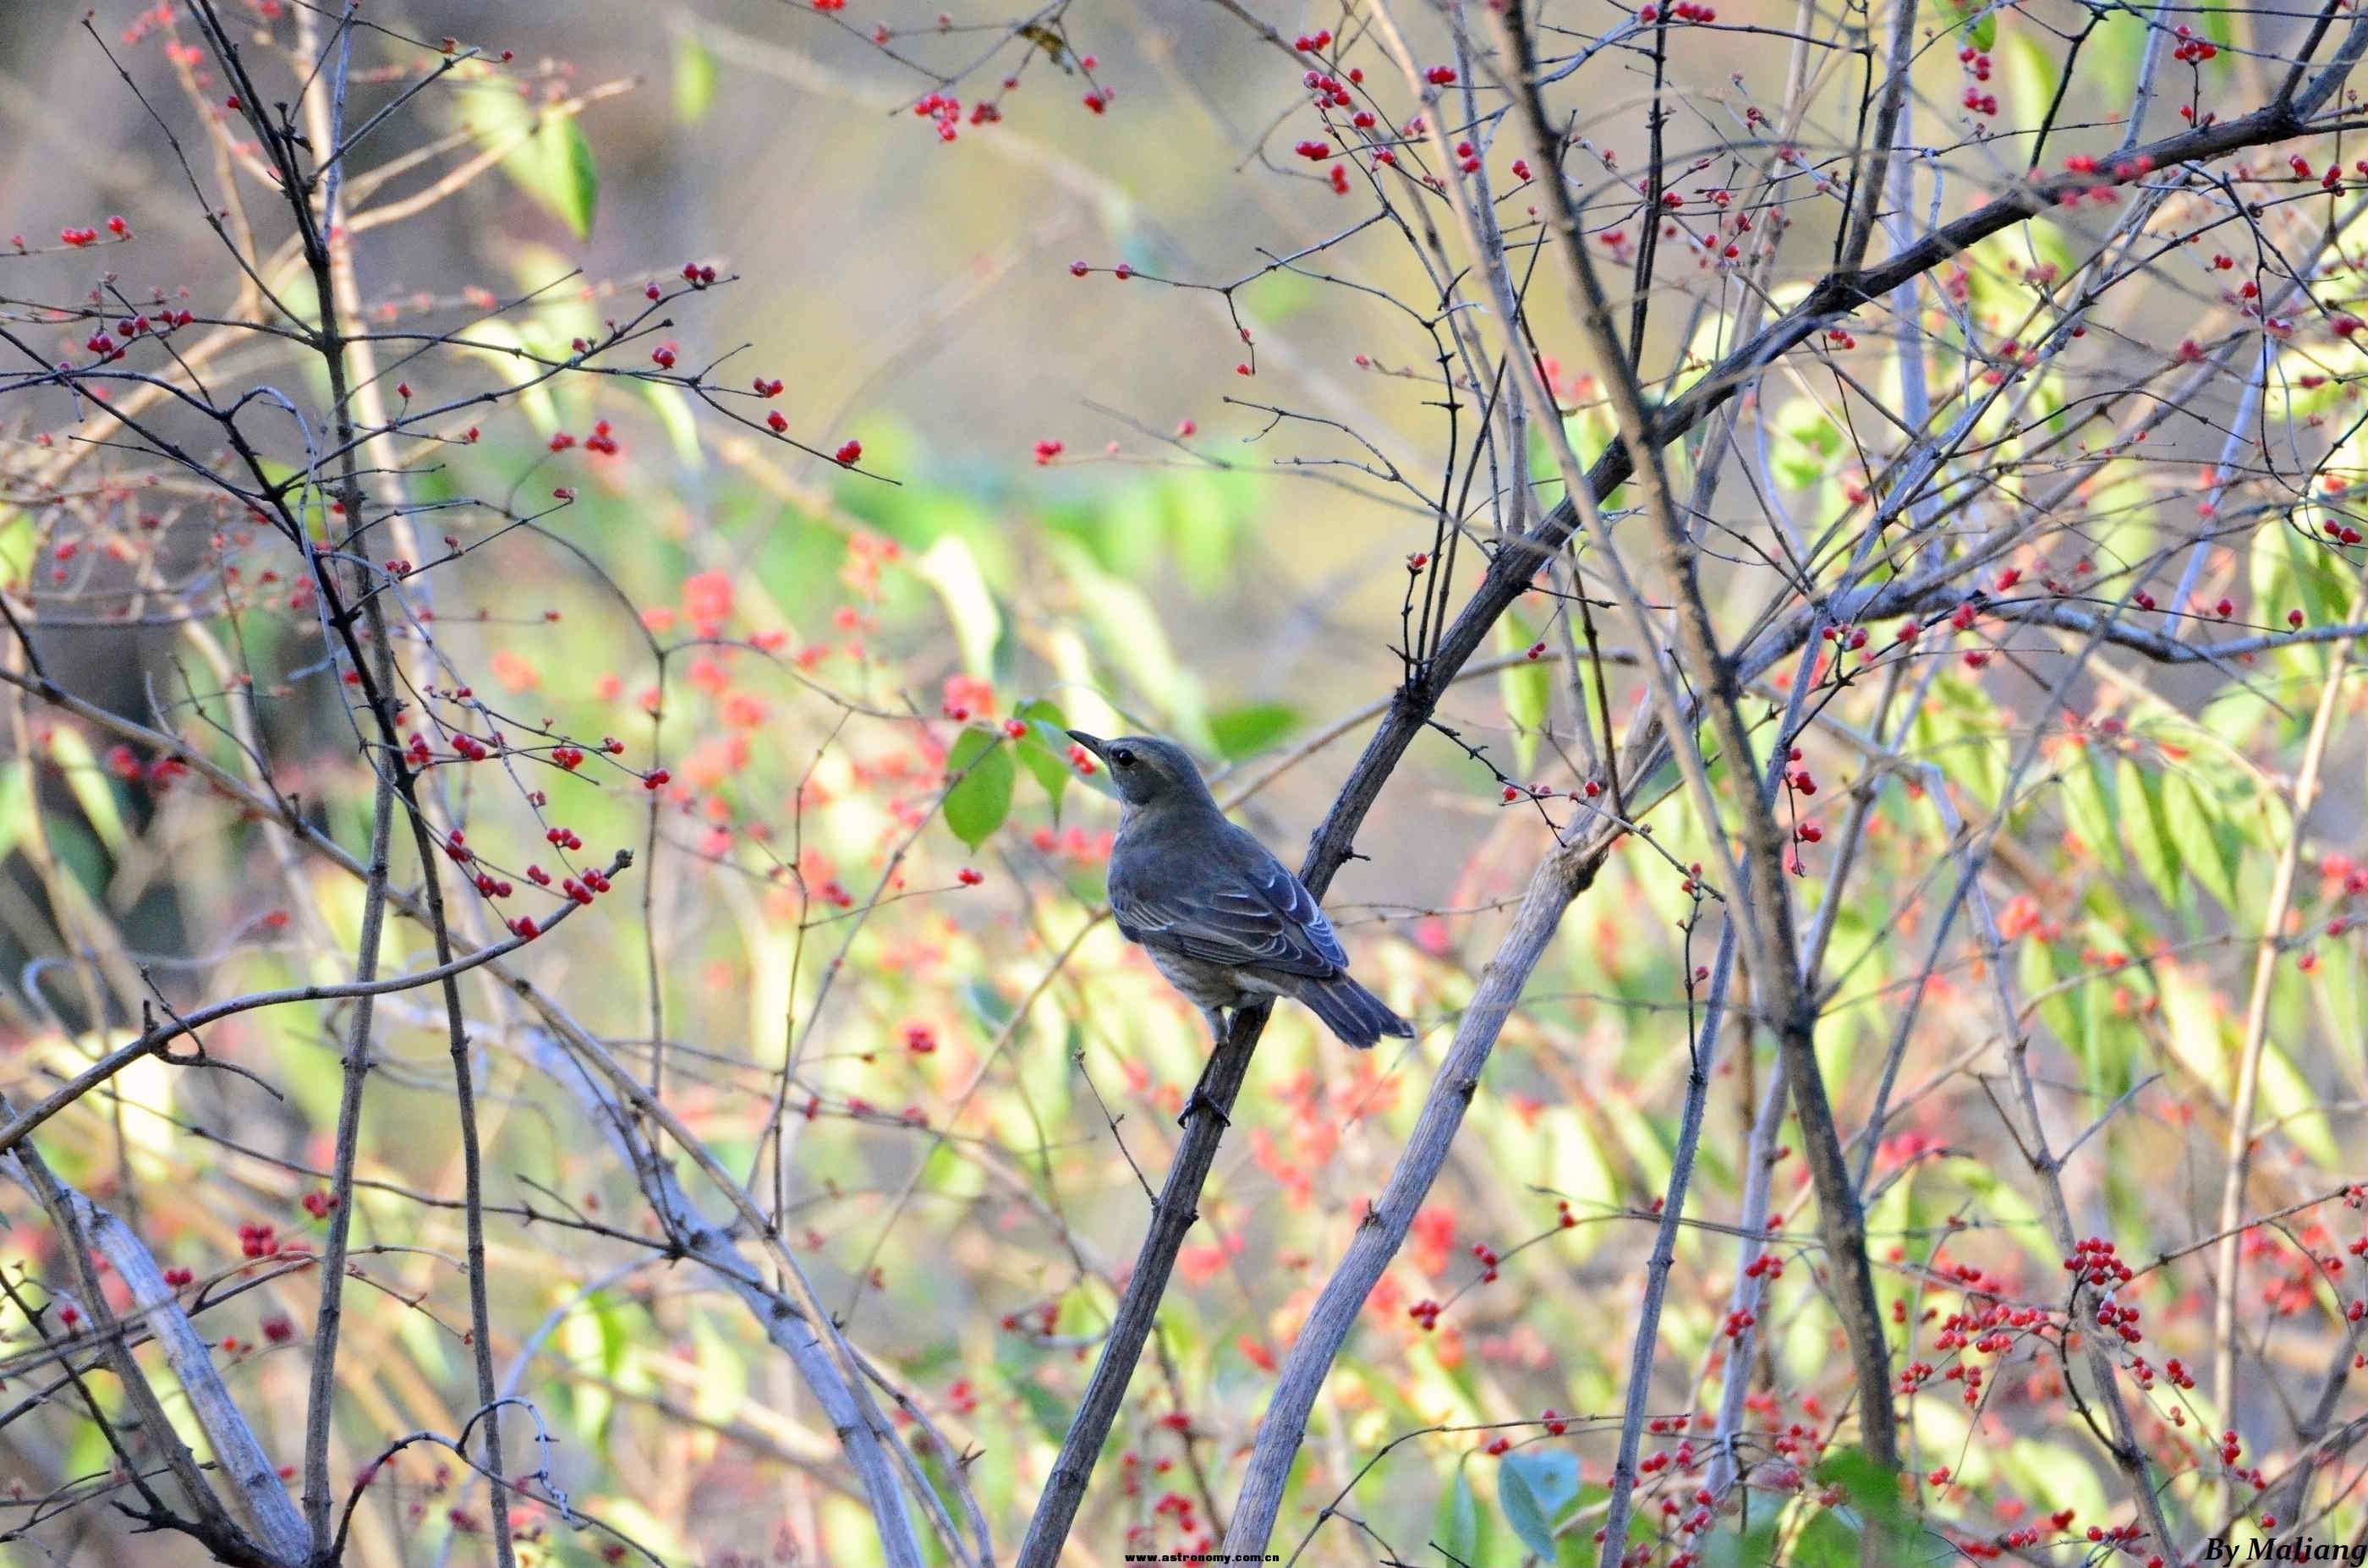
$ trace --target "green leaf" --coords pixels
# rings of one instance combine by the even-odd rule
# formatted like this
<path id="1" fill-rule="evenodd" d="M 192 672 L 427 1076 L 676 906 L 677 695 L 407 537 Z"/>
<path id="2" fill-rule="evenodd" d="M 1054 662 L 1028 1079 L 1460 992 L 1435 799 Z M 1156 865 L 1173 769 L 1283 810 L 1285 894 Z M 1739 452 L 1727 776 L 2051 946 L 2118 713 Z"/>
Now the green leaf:
<path id="1" fill-rule="evenodd" d="M 87 741 L 78 731 L 59 727 L 50 733 L 51 752 L 96 835 L 110 855 L 120 859 L 130 838 L 112 781 L 103 770 Z"/>
<path id="2" fill-rule="evenodd" d="M 1107 770 L 1098 767 L 1093 774 L 1081 776 L 1068 767 L 1066 758 L 1073 744 L 1064 725 L 1038 719 L 1031 722 L 1031 726 L 1039 739 L 1060 758 L 1068 778 L 1112 800 L 1117 800 L 1117 793 L 1108 781 Z"/>
<path id="3" fill-rule="evenodd" d="M 943 812 L 949 828 L 973 851 L 1003 824 L 1011 805 L 1017 771 L 1010 748 L 1003 745 L 998 733 L 970 728 L 957 741 L 948 760 L 948 776 L 953 779 L 944 799 Z"/>
<path id="4" fill-rule="evenodd" d="M 1186 584 L 1197 594 L 1215 593 L 1230 582 L 1236 556 L 1236 542 L 1250 515 L 1247 500 L 1251 483 L 1246 475 L 1187 470 L 1172 475 L 1160 486 L 1170 546 Z"/>
<path id="5" fill-rule="evenodd" d="M 2053 100 L 2061 71 L 2060 62 L 2038 40 L 2027 32 L 2017 32 L 2009 38 L 2002 62 L 2009 90 L 2010 111 L 2018 123 L 2037 124 Z"/>
<path id="6" fill-rule="evenodd" d="M 560 419 L 550 382 L 542 379 L 543 368 L 528 358 L 527 343 L 510 324 L 495 318 L 474 323 L 460 339 L 465 348 L 490 362 L 518 392 L 518 405 L 538 434 L 546 437 L 559 428 Z"/>
<path id="7" fill-rule="evenodd" d="M 1557 1556 L 1552 1530 L 1546 1513 L 1520 1469 L 1508 1464 L 1500 1467 L 1498 1481 L 1499 1504 L 1508 1523 L 1524 1544 L 1540 1558 L 1551 1563 Z"/>
<path id="8" fill-rule="evenodd" d="M 1550 663 L 1543 656 L 1508 666 L 1499 671 L 1500 697 L 1512 729 L 1516 770 L 1524 776 L 1531 772 L 1537 749 L 1539 733 L 1546 718 L 1551 697 L 1552 675 Z M 1538 632 L 1517 613 L 1508 610 L 1497 621 L 1498 648 L 1506 653 L 1521 653 L 1539 643 Z"/>
<path id="9" fill-rule="evenodd" d="M 2066 823 L 2114 877 L 2123 874 L 2125 863 L 2119 830 L 2114 775 L 2109 771 L 2110 759 L 2097 756 L 2092 748 L 2082 748 L 2076 762 L 2062 776 Z"/>
<path id="10" fill-rule="evenodd" d="M 703 1421 L 721 1424 L 733 1416 L 738 1410 L 746 1393 L 747 1371 L 746 1358 L 721 1332 L 712 1314 L 694 1314 L 690 1324 L 698 1381 L 693 1398 L 693 1412 Z"/>
<path id="11" fill-rule="evenodd" d="M 2228 824 L 2216 801 L 2207 800 L 2201 789 L 2185 778 L 2166 778 L 2162 790 L 2162 804 L 2167 833 L 2185 872 L 2199 881 L 2225 907 L 2236 908 L 2237 848 Z"/>
<path id="12" fill-rule="evenodd" d="M 597 1295 L 564 1318 L 560 1330 L 560 1346 L 570 1363 L 578 1368 L 596 1369 L 611 1381 L 616 1377 L 618 1357 L 611 1352 L 621 1351 L 623 1341 L 620 1335 L 612 1341 L 609 1332 L 616 1306 L 605 1292 Z M 614 1395 L 599 1383 L 586 1378 L 571 1385 L 575 1421 L 580 1430 L 595 1435 L 605 1434 L 614 1405 Z"/>
<path id="13" fill-rule="evenodd" d="M 2177 908 L 2181 901 L 2178 855 L 2173 847 L 2166 818 L 2160 775 L 2124 758 L 2117 765 L 2116 777 L 2125 837 L 2139 868 L 2164 903 Z"/>
<path id="14" fill-rule="evenodd" d="M 716 61 L 712 52 L 692 27 L 680 27 L 674 33 L 672 87 L 673 111 L 677 121 L 686 126 L 695 125 L 706 116 L 712 104 L 717 76 Z"/>
<path id="15" fill-rule="evenodd" d="M 2263 1106 L 2279 1123 L 2283 1135 L 2310 1154 L 2313 1159 L 2331 1167 L 2342 1164 L 2321 1096 L 2283 1047 L 2272 1040 L 2264 1040 L 2260 1068 L 2260 1093 Z"/>
<path id="16" fill-rule="evenodd" d="M 535 202 L 566 223 L 578 239 L 588 238 L 598 195 L 598 175 L 589 144 L 575 113 L 548 110 L 528 102 L 507 80 L 488 75 L 465 96 L 461 122 L 484 149 L 499 153 L 502 170 Z"/>
<path id="17" fill-rule="evenodd" d="M 1138 585 L 1099 568 L 1089 552 L 1072 540 L 1048 540 L 1053 556 L 1076 587 L 1078 606 L 1106 656 L 1122 669 L 1150 707 L 1159 711 L 1177 737 L 1195 745 L 1208 739 L 1199 684 L 1178 659 L 1150 597 Z"/>
<path id="18" fill-rule="evenodd" d="M 1474 1563 L 1478 1546 L 1478 1516 L 1466 1469 L 1459 1463 L 1452 1488 L 1442 1500 L 1435 1529 L 1439 1544 L 1453 1562 Z"/>
<path id="19" fill-rule="evenodd" d="M 1967 40 L 1978 51 L 1987 52 L 1994 49 L 1998 29 L 1998 17 L 1995 9 L 1975 0 L 1949 0 L 1950 6 L 1961 17 L 1973 13 L 1973 18 L 1966 30 Z"/>
<path id="20" fill-rule="evenodd" d="M 1029 734 L 1018 743 L 1018 757 L 1050 797 L 1056 821 L 1066 787 L 1075 775 L 1066 759 L 1068 745 L 1065 719 L 1060 707 L 1045 699 L 1030 699 L 1018 705 L 1013 715 L 1030 725 Z"/>
<path id="21" fill-rule="evenodd" d="M 1301 719 L 1299 711 L 1287 704 L 1269 703 L 1239 707 L 1211 715 L 1209 724 L 1219 753 L 1229 761 L 1236 761 L 1260 752 L 1279 742 L 1297 726 Z"/>
<path id="22" fill-rule="evenodd" d="M 1557 1520 L 1564 1508 L 1579 1494 L 1580 1467 L 1577 1456 L 1566 1449 L 1534 1445 L 1508 1454 L 1502 1461 L 1502 1471 L 1518 1474 L 1547 1519 Z"/>
<path id="23" fill-rule="evenodd" d="M 2074 990 L 2057 989 L 2064 977 L 2057 971 L 2050 945 L 2032 933 L 2019 943 L 2017 983 L 2025 999 L 2036 999 L 2038 1017 L 2067 1049 L 2078 1051 L 2081 1045 L 2080 1020 Z"/>
<path id="24" fill-rule="evenodd" d="M 1777 419 L 1779 440 L 1773 444 L 1772 458 L 1775 472 L 1781 484 L 1788 489 L 1811 489 L 1832 476 L 1844 445 L 1843 431 L 1816 403 L 1802 398 L 1786 405 Z"/>
<path id="25" fill-rule="evenodd" d="M 643 381 L 642 386 L 673 447 L 677 462 L 686 470 L 697 472 L 705 466 L 693 412 L 687 397 L 679 388 L 663 381 Z"/>
<path id="26" fill-rule="evenodd" d="M 1860 1516 L 1894 1527 L 1885 1532 L 1896 1536 L 1904 1517 L 1895 1475 L 1861 1449 L 1850 1449 L 1833 1452 L 1815 1470 L 1816 1478 L 1826 1484 L 1839 1486 Z M 1855 1537 L 1850 1560 L 1856 1561 Z"/>
<path id="27" fill-rule="evenodd" d="M 1046 1388 L 1030 1376 L 1017 1376 L 1011 1381 L 1011 1390 L 1028 1408 L 1028 1419 L 1034 1422 L 1047 1442 L 1058 1442 L 1068 1434 L 1068 1408 L 1051 1388 Z"/>
<path id="28" fill-rule="evenodd" d="M 1827 1509 L 1812 1513 L 1796 1538 L 1788 1560 L 1793 1568 L 1853 1568 L 1861 1561 L 1861 1548 L 1860 1532 L 1837 1510 Z"/>
<path id="29" fill-rule="evenodd" d="M 956 535 L 942 535 L 914 563 L 915 573 L 936 589 L 946 608 L 967 672 L 982 677 L 992 678 L 994 649 L 1003 631 L 1002 618 L 968 543 Z"/>
<path id="30" fill-rule="evenodd" d="M 37 548 L 36 531 L 30 517 L 22 509 L 11 506 L 0 506 L 0 582 L 18 582 L 24 580 L 30 568 Z"/>

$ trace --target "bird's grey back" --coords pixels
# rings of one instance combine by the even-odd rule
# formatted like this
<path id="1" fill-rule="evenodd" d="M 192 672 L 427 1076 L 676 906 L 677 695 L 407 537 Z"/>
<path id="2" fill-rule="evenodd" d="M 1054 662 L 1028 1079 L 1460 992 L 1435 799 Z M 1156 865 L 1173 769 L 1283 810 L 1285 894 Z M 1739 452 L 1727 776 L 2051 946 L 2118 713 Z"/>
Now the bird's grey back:
<path id="1" fill-rule="evenodd" d="M 1324 979 L 1346 971 L 1348 958 L 1327 919 L 1305 887 L 1254 835 L 1226 820 L 1214 805 L 1180 802 L 1146 807 L 1124 823 L 1112 853 L 1108 881 L 1111 906 L 1125 936 L 1150 948 L 1165 948 L 1208 961 Z"/>

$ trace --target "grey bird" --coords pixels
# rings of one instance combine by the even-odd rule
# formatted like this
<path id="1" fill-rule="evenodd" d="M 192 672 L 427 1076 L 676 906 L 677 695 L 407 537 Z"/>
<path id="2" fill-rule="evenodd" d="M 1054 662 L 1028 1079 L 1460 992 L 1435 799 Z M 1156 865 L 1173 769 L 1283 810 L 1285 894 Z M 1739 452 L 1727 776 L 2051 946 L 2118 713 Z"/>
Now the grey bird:
<path id="1" fill-rule="evenodd" d="M 1109 903 L 1121 934 L 1143 948 L 1169 983 L 1201 1010 L 1219 1042 L 1227 1033 L 1224 1012 L 1284 995 L 1306 1005 L 1345 1044 L 1367 1050 L 1383 1036 L 1411 1037 L 1412 1027 L 1348 973 L 1348 955 L 1311 892 L 1252 835 L 1225 818 L 1189 754 L 1170 741 L 1141 735 L 1105 740 L 1073 729 L 1071 737 L 1102 761 L 1122 806 L 1108 874 Z M 1198 1085 L 1184 1115 L 1213 1107 Z"/>

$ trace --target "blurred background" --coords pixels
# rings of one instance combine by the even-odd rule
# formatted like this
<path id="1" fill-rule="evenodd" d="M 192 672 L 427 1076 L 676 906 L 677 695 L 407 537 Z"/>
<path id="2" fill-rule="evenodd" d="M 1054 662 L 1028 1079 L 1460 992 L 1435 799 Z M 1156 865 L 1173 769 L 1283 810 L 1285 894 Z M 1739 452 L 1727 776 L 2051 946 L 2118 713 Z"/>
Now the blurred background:
<path id="1" fill-rule="evenodd" d="M 511 1426 L 511 1470 L 548 1472 L 521 1510 L 535 1562 L 866 1562 L 878 1546 L 809 1393 L 716 1281 L 664 1256 L 629 1164 L 577 1077 L 552 1065 L 558 1013 L 641 1074 L 778 1221 L 856 1342 L 962 1455 L 998 1543 L 1016 1541 L 1055 1448 L 1177 1140 L 1173 1118 L 1206 1050 L 1200 1019 L 1099 917 L 1110 832 L 1057 732 L 1150 730 L 1181 737 L 1292 863 L 1403 676 L 1489 388 L 1441 395 L 1439 290 L 1397 222 L 1292 147 L 1311 129 L 1297 28 L 1350 25 L 1330 12 L 1267 17 L 1280 38 L 1201 0 L 1088 0 L 1027 19 L 810 5 L 372 5 L 354 55 L 355 113 L 393 103 L 444 38 L 482 52 L 389 119 L 347 174 L 356 290 L 377 335 L 370 504 L 396 513 L 370 543 L 387 589 L 454 923 L 466 945 L 571 903 L 552 884 L 634 852 L 603 892 L 513 960 L 533 995 L 472 974 L 496 1362 L 543 1423 Z M 0 1081 L 16 1105 L 37 1098 L 137 1029 L 144 1004 L 184 1009 L 247 991 L 350 977 L 362 884 L 323 844 L 366 852 L 371 774 L 299 558 L 199 472 L 224 472 L 220 429 L 161 406 L 147 425 L 192 461 L 97 430 L 89 399 L 51 385 L 0 400 L 0 554 L 49 672 L 93 709 L 63 713 L 10 690 L 0 785 Z M 1705 852 L 1676 811 L 1655 819 L 1671 860 L 1632 840 L 1566 921 L 1508 1030 L 1453 1159 L 1316 1410 L 1277 1548 L 1326 1562 L 1520 1562 L 1531 1539 L 1504 1509 L 1498 1430 L 1580 1457 L 1549 1511 L 1567 1561 L 1590 1560 L 1642 1275 L 1685 1081 L 1688 979 L 1717 941 L 1678 869 Z M 1974 820 L 2012 813 L 1994 878 L 2051 1098 L 2074 1129 L 2132 1104 L 2067 1177 L 2083 1226 L 2128 1235 L 2125 1256 L 2187 1246 L 2210 1233 L 2232 1051 L 2254 934 L 2243 916 L 2281 849 L 2281 781 L 2324 654 L 2270 654 L 2256 682 L 2096 677 L 2049 699 L 2061 653 L 2043 633 L 1919 687 L 1902 734 Z M 1553 824 L 1507 782 L 1587 783 L 1554 605 L 1531 595 L 1493 635 L 1380 798 L 1327 900 L 1360 975 L 1417 1023 L 1415 1043 L 1354 1057 L 1285 1007 L 1265 1044 L 1069 1560 L 1207 1546 L 1278 1359 L 1386 1178 L 1423 1093 Z M 282 390 L 308 422 L 246 416 L 277 473 L 326 429 L 326 379 L 281 335 L 199 211 L 159 118 L 291 314 L 313 306 L 186 12 L 19 0 L 0 9 L 0 311 L 45 363 L 124 309 L 189 309 L 220 388 Z M 275 1459 L 300 1452 L 346 1005 L 256 1011 L 211 1027 L 207 1054 L 242 1074 L 152 1061 L 85 1099 L 40 1135 L 65 1177 L 131 1221 L 182 1287 L 231 1389 Z M 1872 1226 L 1898 1314 L 1983 1299 L 2060 1306 L 2059 1261 L 1986 1088 L 1962 1071 L 1998 1042 L 1970 944 L 1922 968 L 1955 833 L 1926 803 L 1926 775 L 1866 784 L 1881 804 L 1833 923 L 1830 1009 L 1820 1036 L 1853 1134 L 1903 998 L 1930 992 L 1879 1160 Z M 473 1408 L 445 1019 L 432 993 L 378 1010 L 332 1470 L 365 1478 L 352 1560 L 488 1562 L 484 1488 L 426 1449 L 370 1469 L 387 1444 Z M 25 1562 L 165 1564 L 187 1544 L 140 1536 L 104 1511 L 115 1482 L 102 1435 L 57 1392 L 61 1249 L 17 1188 L 0 1197 L 11 1284 L 0 1475 Z M 1670 133 L 1692 221 L 1730 223 L 1796 70 L 1785 138 L 1829 169 L 1861 104 L 1841 44 L 1809 64 L 1782 27 L 1852 40 L 1865 22 L 1809 7 L 1742 6 L 1685 40 Z M 2065 411 L 2247 330 L 2204 246 L 2119 291 L 2054 369 L 2027 444 L 1987 428 L 1953 479 L 1968 529 L 2032 526 L 1991 463 L 2038 493 L 2082 466 Z M 1918 1411 L 1920 1450 L 1954 1467 L 1932 1490 L 1977 1544 L 2062 1507 L 2089 1522 L 2123 1508 L 2112 1467 L 2066 1417 L 2035 1335 L 1962 1415 L 1953 1385 Z M 1737 529 L 1850 519 L 1902 440 L 1827 411 L 1900 404 L 1900 370 L 1873 323 L 1850 389 L 1770 377 L 1728 478 Z M 2358 1176 L 2358 946 L 2329 931 L 2328 960 L 2277 991 L 2265 1208 Z M 1743 1027 L 1718 1067 L 1654 1407 L 1684 1432 L 1729 1342 L 1740 1213 L 1768 1042 Z M 2229 355 L 2149 451 L 2100 469 L 2015 560 L 2065 570 L 2193 543 L 2195 470 L 2218 453 L 2255 357 Z M 2054 159 L 2118 142 L 2143 49 L 2136 13 L 2018 7 L 1994 22 L 2002 123 L 2029 129 L 2057 101 L 2052 62 L 2082 34 L 2094 73 L 2066 95 Z M 1809 1464 L 1848 1438 L 1843 1362 L 1807 1241 L 1760 1312 L 1754 1460 Z M 2006 354 L 1999 343 L 2104 219 L 2016 231 L 1926 291 L 1944 402 Z M 1965 98 L 1977 18 L 1953 7 L 1919 39 L 1916 190 L 1953 213 L 2022 173 L 2021 132 L 1998 141 Z M 2301 1384 L 2350 1338 L 2316 1267 L 2358 1230 L 2248 1239 L 2259 1362 Z M 2209 551 L 2202 601 L 2244 597 L 2243 616 L 2328 624 L 2355 604 L 2342 562 Z M 1644 361 L 1681 380 L 1758 301 L 1689 249 L 1668 261 Z M 1567 107 L 1614 191 L 1644 157 L 1651 65 L 1630 49 L 1589 65 Z M 1531 296 L 1548 376 L 1584 457 L 1609 433 L 1556 284 Z M 2297 905 L 2315 928 L 2362 893 L 2355 792 L 2323 814 Z M 1765 298 L 1787 303 L 1832 253 L 1833 207 L 1770 199 Z M 2258 101 L 2290 19 L 2193 13 L 2244 49 L 2188 74 L 2234 104 Z M 1797 1471 L 1748 1519 L 1803 1564 L 1857 1553 Z M 294 98 L 302 13 L 243 0 L 233 16 L 262 78 Z M 1712 577 L 1736 630 L 1791 591 L 1753 559 Z M 2270 1420 L 2284 1383 L 2192 1398 L 2196 1430 Z M 2267 404 L 2291 436 L 2351 396 L 2349 364 Z M 1829 829 L 1851 785 L 1878 772 L 1845 744 L 1812 743 Z M 1442 603 L 1481 572 L 1497 520 L 1484 473 Z M 2206 1299 L 2195 1278 L 2157 1278 L 2148 1307 L 2192 1335 Z M 1508 140 L 1488 151 L 1501 217 L 1533 235 Z M 2020 800 L 2003 760 L 2067 704 Z M 2226 515 L 2271 517 L 2285 478 L 2248 473 Z M 1557 51 L 1626 16 L 1597 0 L 1558 18 Z M 416 924 L 389 927 L 390 967 L 426 967 Z M 1806 1238 L 1797 1161 L 1770 1201 Z M 589 372 L 545 379 L 532 366 L 605 342 Z"/>

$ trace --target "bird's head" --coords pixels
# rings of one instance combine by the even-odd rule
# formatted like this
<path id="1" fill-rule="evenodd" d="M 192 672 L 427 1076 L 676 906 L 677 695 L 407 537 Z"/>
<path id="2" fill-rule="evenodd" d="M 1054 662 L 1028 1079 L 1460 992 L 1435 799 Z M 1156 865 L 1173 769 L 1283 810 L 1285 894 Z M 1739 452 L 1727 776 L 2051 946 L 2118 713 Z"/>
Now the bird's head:
<path id="1" fill-rule="evenodd" d="M 1072 729 L 1069 736 L 1104 763 L 1111 784 L 1129 810 L 1188 802 L 1211 802 L 1212 799 L 1195 763 L 1182 746 L 1157 737 L 1132 736 L 1104 739 Z"/>

